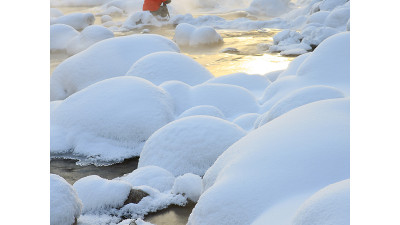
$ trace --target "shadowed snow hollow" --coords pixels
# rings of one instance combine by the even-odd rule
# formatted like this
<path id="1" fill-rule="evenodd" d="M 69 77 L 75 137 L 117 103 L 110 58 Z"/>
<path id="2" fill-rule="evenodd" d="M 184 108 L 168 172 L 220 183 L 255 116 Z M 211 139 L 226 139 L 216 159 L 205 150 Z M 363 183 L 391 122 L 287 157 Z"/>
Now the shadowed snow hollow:
<path id="1" fill-rule="evenodd" d="M 70 95 L 90 85 L 102 80 L 113 77 L 124 76 L 135 61 L 148 54 L 160 51 L 166 51 L 179 52 L 178 46 L 170 40 L 160 35 L 147 34 L 145 35 L 133 35 L 121 37 L 111 38 L 98 42 L 87 49 L 75 55 L 68 58 L 55 68 L 50 79 L 50 97 L 52 101 L 64 99 Z"/>
<path id="2" fill-rule="evenodd" d="M 150 165 L 155 165 L 166 169 L 175 175 L 182 175 L 186 173 L 192 173 L 202 176 L 208 168 L 212 165 L 219 155 L 227 149 L 231 145 L 247 133 L 236 125 L 228 121 L 209 116 L 190 116 L 172 122 L 156 131 L 147 141 L 140 156 L 138 168 Z"/>
<path id="3" fill-rule="evenodd" d="M 188 225 L 203 224 L 251 224 L 259 215 L 267 210 L 274 212 L 279 208 L 278 213 L 272 213 L 270 219 L 263 224 L 283 224 L 295 211 L 301 203 L 318 190 L 329 184 L 349 178 L 349 99 L 336 99 L 320 101 L 305 105 L 287 113 L 254 131 L 238 141 L 225 151 L 207 171 L 203 179 L 204 192 L 201 196 L 189 219 Z M 284 204 L 289 207 L 279 207 Z"/>
<path id="4" fill-rule="evenodd" d="M 170 97 L 164 90 L 141 78 L 124 76 L 105 80 L 92 85 L 87 88 L 72 95 L 66 99 L 52 111 L 51 118 L 51 153 L 55 154 L 64 153 L 69 153 L 84 157 L 84 161 L 94 163 L 103 161 L 107 162 L 112 161 L 120 162 L 125 158 L 129 158 L 134 156 L 138 156 L 144 143 L 152 133 L 174 119 L 173 114 L 173 106 Z"/>

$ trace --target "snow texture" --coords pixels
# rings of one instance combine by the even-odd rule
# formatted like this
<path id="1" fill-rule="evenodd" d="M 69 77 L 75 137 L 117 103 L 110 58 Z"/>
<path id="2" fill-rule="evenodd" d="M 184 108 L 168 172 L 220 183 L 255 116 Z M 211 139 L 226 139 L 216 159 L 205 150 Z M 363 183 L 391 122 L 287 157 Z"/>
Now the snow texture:
<path id="1" fill-rule="evenodd" d="M 208 70 L 190 57 L 180 53 L 172 52 L 157 52 L 145 56 L 135 62 L 125 75 L 141 77 L 150 81 L 156 85 L 160 85 L 162 83 L 166 81 L 174 80 L 181 81 L 185 83 L 193 86 L 194 85 L 200 84 L 214 77 Z"/>
<path id="2" fill-rule="evenodd" d="M 190 46 L 194 47 L 221 43 L 223 40 L 222 38 L 216 31 L 213 27 L 207 26 L 195 27 L 189 24 L 184 23 L 180 23 L 176 28 L 174 38 L 173 38 L 176 43 L 180 46 Z"/>
<path id="3" fill-rule="evenodd" d="M 159 35 L 148 34 L 144 35 L 140 34 L 121 37 L 111 38 L 98 42 L 87 49 L 75 55 L 68 58 L 56 67 L 50 78 L 50 96 L 51 100 L 61 100 L 78 91 L 90 85 L 102 80 L 113 77 L 124 76 L 135 61 L 148 54 L 160 51 L 167 51 L 180 52 L 175 43 Z"/>
<path id="4" fill-rule="evenodd" d="M 188 173 L 185 174 L 176 178 L 175 182 L 172 189 L 172 192 L 178 194 L 182 194 L 189 199 L 194 202 L 197 202 L 202 192 L 202 180 L 200 176 L 194 174 Z"/>
<path id="5" fill-rule="evenodd" d="M 76 36 L 68 43 L 67 48 L 67 53 L 70 55 L 74 55 L 86 49 L 95 43 L 99 42 L 99 41 L 114 37 L 114 33 L 110 30 L 104 27 L 105 26 L 95 25 L 91 25 L 82 30 L 80 34 Z"/>
<path id="6" fill-rule="evenodd" d="M 77 30 L 81 30 L 88 26 L 93 25 L 95 18 L 93 14 L 91 13 L 72 13 L 70 14 L 65 15 L 55 18 L 51 18 L 51 22 L 50 23 L 51 25 L 56 24 L 65 24 L 70 26 Z"/>
<path id="7" fill-rule="evenodd" d="M 249 113 L 240 116 L 236 118 L 233 122 L 245 130 L 248 131 L 252 130 L 254 128 L 254 124 L 257 119 L 258 117 L 259 119 L 260 114 L 256 113 Z"/>
<path id="8" fill-rule="evenodd" d="M 119 179 L 130 183 L 133 187 L 138 186 L 146 185 L 156 189 L 162 192 L 170 191 L 171 190 L 175 180 L 175 176 L 168 171 L 160 167 L 154 166 L 145 166 L 135 170 L 131 173 L 124 176 Z"/>
<path id="9" fill-rule="evenodd" d="M 79 197 L 83 203 L 83 213 L 90 211 L 110 208 L 114 208 L 121 207 L 127 199 L 131 189 L 131 185 L 126 182 L 115 180 L 110 180 L 104 179 L 96 175 L 92 175 L 80 179 L 74 183 L 73 187 L 75 188 Z"/>
<path id="10" fill-rule="evenodd" d="M 278 214 L 273 209 L 281 204 L 290 206 L 298 205 L 312 194 L 327 185 L 345 179 L 349 179 L 349 99 L 335 99 L 315 102 L 293 110 L 252 132 L 234 144 L 222 154 L 207 172 L 203 178 L 204 191 L 189 218 L 188 224 L 250 224 L 260 215 L 267 210 L 271 211 L 270 219 L 263 224 L 282 224 L 280 220 L 287 220 L 287 216 L 292 214 L 296 207 L 281 207 Z"/>
<path id="11" fill-rule="evenodd" d="M 72 27 L 68 25 L 62 24 L 56 24 L 50 26 L 50 50 L 51 52 L 60 51 L 65 51 L 69 42 L 76 37 L 79 36 L 80 33 Z"/>
<path id="12" fill-rule="evenodd" d="M 150 165 L 155 165 L 166 169 L 176 176 L 188 173 L 196 174 L 202 176 L 208 168 L 212 165 L 219 155 L 227 149 L 231 145 L 245 135 L 245 131 L 233 123 L 211 116 L 192 116 L 180 119 L 170 123 L 158 130 L 148 139 L 143 148 L 139 161 L 139 168 Z"/>
<path id="13" fill-rule="evenodd" d="M 149 138 L 152 133 L 174 119 L 173 114 L 173 106 L 170 97 L 164 90 L 141 78 L 124 76 L 105 80 L 92 85 L 87 88 L 72 95 L 62 102 L 51 114 L 51 154 L 69 153 L 76 157 L 81 157 L 82 162 L 93 163 L 97 164 L 103 162 L 113 163 L 114 162 L 120 162 L 124 159 L 139 155 L 144 142 Z"/>
<path id="14" fill-rule="evenodd" d="M 183 112 L 183 113 L 179 115 L 178 119 L 190 116 L 202 115 L 213 116 L 218 118 L 225 119 L 225 117 L 221 111 L 217 108 L 213 106 L 209 105 L 200 105 L 191 108 Z"/>
<path id="15" fill-rule="evenodd" d="M 76 218 L 77 220 L 81 213 L 82 207 L 82 203 L 77 194 L 74 188 L 63 178 L 55 174 L 50 174 L 50 225 L 70 225 L 74 223 Z"/>

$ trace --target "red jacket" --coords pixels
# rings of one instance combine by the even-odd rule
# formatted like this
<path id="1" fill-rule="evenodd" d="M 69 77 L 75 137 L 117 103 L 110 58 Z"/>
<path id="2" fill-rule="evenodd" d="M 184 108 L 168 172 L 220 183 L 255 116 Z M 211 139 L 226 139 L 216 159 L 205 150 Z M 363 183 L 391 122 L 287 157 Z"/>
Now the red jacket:
<path id="1" fill-rule="evenodd" d="M 167 0 L 144 0 L 143 9 L 143 11 L 157 11 L 160 7 L 161 4 L 165 1 Z"/>

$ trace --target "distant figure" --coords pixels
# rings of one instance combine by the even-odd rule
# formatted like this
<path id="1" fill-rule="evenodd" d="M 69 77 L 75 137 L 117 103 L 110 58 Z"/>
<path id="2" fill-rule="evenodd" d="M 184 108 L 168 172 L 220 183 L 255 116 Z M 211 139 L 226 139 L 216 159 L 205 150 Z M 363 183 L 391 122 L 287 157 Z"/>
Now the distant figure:
<path id="1" fill-rule="evenodd" d="M 166 5 L 167 4 L 171 3 L 171 0 L 144 0 L 143 9 L 143 11 L 150 11 L 153 15 L 154 16 L 160 16 L 164 18 L 168 16 L 169 18 L 169 14 L 168 9 Z"/>

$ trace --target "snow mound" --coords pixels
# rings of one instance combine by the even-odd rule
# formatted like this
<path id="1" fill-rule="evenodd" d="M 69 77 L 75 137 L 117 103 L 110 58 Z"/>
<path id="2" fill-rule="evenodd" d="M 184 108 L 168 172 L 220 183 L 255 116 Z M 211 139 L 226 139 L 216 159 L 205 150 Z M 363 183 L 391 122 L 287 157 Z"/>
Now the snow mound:
<path id="1" fill-rule="evenodd" d="M 345 6 L 341 7 L 338 7 L 333 10 L 327 17 L 325 21 L 324 21 L 326 26 L 334 28 L 341 28 L 342 31 L 347 24 L 347 23 L 350 18 L 350 8 Z"/>
<path id="2" fill-rule="evenodd" d="M 297 57 L 292 61 L 291 61 L 286 70 L 285 70 L 279 74 L 278 79 L 284 77 L 292 75 L 296 75 L 299 67 L 312 53 L 305 53 L 307 54 L 303 54 Z"/>
<path id="3" fill-rule="evenodd" d="M 246 136 L 235 143 L 221 155 L 203 177 L 203 183 L 204 191 L 189 218 L 188 224 L 250 224 L 262 213 L 279 205 L 289 199 L 288 205 L 295 204 L 299 205 L 312 194 L 327 185 L 345 179 L 349 179 L 349 99 L 335 99 L 315 102 L 298 108 L 251 132 Z M 272 219 L 263 224 L 279 224 L 283 220 L 287 220 L 288 215 L 293 215 L 297 207 L 284 207 L 272 214 Z"/>
<path id="4" fill-rule="evenodd" d="M 81 30 L 88 26 L 92 25 L 94 23 L 95 19 L 94 15 L 91 13 L 72 13 L 66 15 L 55 18 L 51 18 L 51 25 L 56 24 L 65 24 L 70 26 L 77 30 Z"/>
<path id="5" fill-rule="evenodd" d="M 103 23 L 104 25 L 104 23 L 112 21 L 112 17 L 109 15 L 104 15 L 102 16 L 101 17 L 101 23 Z"/>
<path id="6" fill-rule="evenodd" d="M 72 27 L 68 25 L 62 24 L 56 24 L 50 26 L 50 50 L 51 52 L 60 51 L 65 51 L 69 42 L 76 37 L 80 35 L 78 34 L 81 34 Z"/>
<path id="7" fill-rule="evenodd" d="M 256 113 L 249 113 L 240 116 L 236 118 L 233 122 L 245 130 L 248 131 L 252 130 L 254 128 L 254 124 L 257 119 L 258 117 L 259 119 L 260 114 Z"/>
<path id="8" fill-rule="evenodd" d="M 190 108 L 191 102 L 191 86 L 184 83 L 180 81 L 168 81 L 158 86 L 164 89 L 173 99 L 175 111 L 175 115 L 179 115 L 184 111 L 189 108 Z"/>
<path id="9" fill-rule="evenodd" d="M 318 12 L 317 12 L 313 14 L 308 17 L 307 22 L 309 24 L 315 23 L 320 24 L 324 24 L 326 19 L 330 13 L 331 12 L 325 11 L 320 11 Z"/>
<path id="10" fill-rule="evenodd" d="M 129 183 L 134 187 L 136 186 L 140 186 L 144 185 L 149 186 L 163 192 L 171 190 L 175 180 L 175 176 L 168 171 L 162 168 L 155 166 L 145 166 L 135 170 L 131 173 L 124 176 L 118 179 L 125 181 Z"/>
<path id="11" fill-rule="evenodd" d="M 182 194 L 189 199 L 194 202 L 197 202 L 202 192 L 202 180 L 200 176 L 194 174 L 188 173 L 181 176 L 177 177 L 173 186 L 172 192 L 178 194 Z"/>
<path id="12" fill-rule="evenodd" d="M 155 165 L 166 169 L 176 176 L 188 173 L 196 174 L 202 176 L 208 168 L 212 165 L 219 155 L 227 149 L 231 145 L 247 133 L 236 125 L 232 123 L 215 117 L 207 116 L 192 116 L 180 119 L 170 123 L 158 130 L 148 139 L 143 148 L 139 161 L 139 168 L 149 165 Z"/>
<path id="13" fill-rule="evenodd" d="M 322 189 L 316 193 L 306 201 L 302 205 L 298 210 L 293 220 L 292 225 L 318 225 L 322 224 L 331 225 L 335 225 L 339 224 L 344 225 L 350 225 L 350 183 L 349 179 L 348 179 L 330 185 Z"/>
<path id="14" fill-rule="evenodd" d="M 82 200 L 83 204 L 83 213 L 90 211 L 111 208 L 115 208 L 123 206 L 129 195 L 131 188 L 131 184 L 121 181 L 104 179 L 96 175 L 93 175 L 82 178 L 75 182 L 73 186 L 76 190 L 80 199 Z"/>
<path id="15" fill-rule="evenodd" d="M 55 174 L 50 174 L 50 225 L 70 225 L 74 223 L 76 218 L 77 220 L 81 213 L 82 207 L 82 203 L 77 194 L 74 188 L 63 178 Z"/>
<path id="16" fill-rule="evenodd" d="M 209 105 L 199 105 L 201 106 L 196 106 L 189 109 L 183 112 L 183 113 L 179 115 L 178 119 L 190 116 L 202 115 L 213 116 L 218 118 L 225 119 L 225 117 L 221 111 L 217 108 L 213 106 Z"/>
<path id="17" fill-rule="evenodd" d="M 253 0 L 247 10 L 251 13 L 253 14 L 266 16 L 271 17 L 277 17 L 290 10 L 289 4 L 290 0 Z"/>
<path id="18" fill-rule="evenodd" d="M 205 105 L 211 105 L 216 107 L 221 110 L 224 115 L 229 119 L 233 119 L 243 114 L 250 113 L 258 112 L 259 106 L 257 99 L 246 89 L 235 85 L 206 83 L 206 84 L 197 85 L 191 89 L 191 102 L 192 106 Z"/>
<path id="19" fill-rule="evenodd" d="M 65 15 L 61 12 L 62 11 L 56 8 L 50 8 L 50 16 L 51 18 L 55 18 Z"/>
<path id="20" fill-rule="evenodd" d="M 273 71 L 263 75 L 267 78 L 272 82 L 277 81 L 275 80 L 279 77 L 281 73 L 285 71 L 286 70 L 275 70 L 277 71 Z M 298 58 L 297 56 L 296 58 Z"/>
<path id="21" fill-rule="evenodd" d="M 166 81 L 174 80 L 181 81 L 190 85 L 196 85 L 204 82 L 208 80 L 214 76 L 204 67 L 194 60 L 188 56 L 179 53 L 173 52 L 157 52 L 145 56 L 135 62 L 126 74 L 127 75 L 140 77 L 148 80 L 157 85 L 159 85 Z"/>
<path id="22" fill-rule="evenodd" d="M 157 27 L 160 27 L 164 24 L 155 17 L 148 11 L 138 11 L 140 12 L 136 12 L 130 16 L 129 17 L 122 25 L 122 28 L 126 30 L 130 30 L 142 28 L 145 26 L 149 26 L 149 25 Z"/>
<path id="23" fill-rule="evenodd" d="M 268 86 L 271 82 L 265 76 L 257 75 L 251 75 L 244 73 L 232 73 L 234 74 L 230 74 L 214 78 L 207 81 L 207 83 L 214 83 L 227 84 L 239 86 L 245 88 L 251 92 L 254 96 L 258 97 L 262 96 L 262 95 L 264 91 Z"/>
<path id="24" fill-rule="evenodd" d="M 320 86 L 311 86 L 299 89 L 291 93 L 277 102 L 269 111 L 264 114 L 259 118 L 260 120 L 256 126 L 259 127 L 278 117 L 287 112 L 303 105 L 311 103 L 317 101 L 328 99 L 340 98 L 344 98 L 345 94 L 341 91 L 337 89 L 332 87 L 319 85 Z"/>
<path id="25" fill-rule="evenodd" d="M 184 23 L 180 23 L 176 28 L 174 37 L 173 39 L 178 45 L 183 46 L 191 46 L 193 47 L 218 44 L 224 41 L 223 40 L 221 36 L 217 33 L 215 29 L 209 26 L 205 26 L 199 27 L 197 28 L 189 24 Z"/>
<path id="26" fill-rule="evenodd" d="M 92 85 L 87 88 L 72 95 L 66 99 L 52 112 L 51 119 L 51 154 L 57 154 L 66 153 L 71 154 L 84 162 L 97 164 L 101 162 L 119 162 L 126 158 L 140 155 L 142 146 L 152 133 L 169 122 L 173 120 L 173 108 L 170 97 L 164 90 L 141 78 L 133 77 L 118 77 L 105 80 Z"/>
<path id="27" fill-rule="evenodd" d="M 140 34 L 121 37 L 111 38 L 98 42 L 87 49 L 75 55 L 68 58 L 56 67 L 50 79 L 50 94 L 51 100 L 59 100 L 64 99 L 70 95 L 90 85 L 102 80 L 113 77 L 123 76 L 136 61 L 145 55 L 159 51 L 168 51 L 179 52 L 179 49 L 173 41 L 159 35 L 148 34 L 144 35 Z"/>
<path id="28" fill-rule="evenodd" d="M 103 26 L 95 25 L 91 25 L 82 30 L 80 34 L 72 39 L 67 46 L 67 53 L 70 55 L 74 55 L 86 49 L 95 43 L 105 39 L 112 38 L 114 37 L 114 33 L 110 30 L 106 28 Z"/>

